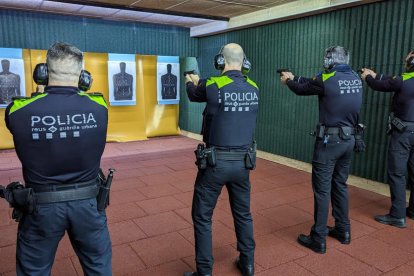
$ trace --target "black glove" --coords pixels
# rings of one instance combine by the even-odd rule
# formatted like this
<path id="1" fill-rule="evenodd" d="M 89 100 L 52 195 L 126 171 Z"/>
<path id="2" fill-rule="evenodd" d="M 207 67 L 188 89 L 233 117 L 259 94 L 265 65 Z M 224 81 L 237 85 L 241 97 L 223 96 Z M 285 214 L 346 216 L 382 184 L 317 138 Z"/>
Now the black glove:
<path id="1" fill-rule="evenodd" d="M 358 124 L 356 128 L 355 139 L 354 153 L 355 152 L 359 153 L 365 151 L 366 147 L 364 140 L 363 141 L 364 130 L 366 127 L 366 126 L 362 124 Z"/>

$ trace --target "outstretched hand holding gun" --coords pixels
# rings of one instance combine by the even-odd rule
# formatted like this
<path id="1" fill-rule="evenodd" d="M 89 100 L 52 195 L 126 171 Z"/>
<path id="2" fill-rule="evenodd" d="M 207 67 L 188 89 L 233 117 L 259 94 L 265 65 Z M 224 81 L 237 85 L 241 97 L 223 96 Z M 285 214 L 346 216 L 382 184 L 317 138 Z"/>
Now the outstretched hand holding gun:
<path id="1" fill-rule="evenodd" d="M 277 69 L 277 73 L 279 73 L 281 82 L 284 84 L 287 84 L 288 81 L 294 79 L 294 77 L 293 73 L 288 70 L 290 69 Z"/>
<path id="2" fill-rule="evenodd" d="M 370 75 L 375 79 L 377 74 L 372 70 L 368 68 L 363 68 L 359 70 L 358 69 L 358 73 L 362 74 L 361 75 L 361 79 L 365 81 L 367 76 Z"/>
<path id="3" fill-rule="evenodd" d="M 191 71 L 186 71 L 182 74 L 184 75 L 186 79 L 185 83 L 191 82 L 196 86 L 197 86 L 200 79 L 200 78 L 195 71 L 196 70 L 189 70 Z"/>

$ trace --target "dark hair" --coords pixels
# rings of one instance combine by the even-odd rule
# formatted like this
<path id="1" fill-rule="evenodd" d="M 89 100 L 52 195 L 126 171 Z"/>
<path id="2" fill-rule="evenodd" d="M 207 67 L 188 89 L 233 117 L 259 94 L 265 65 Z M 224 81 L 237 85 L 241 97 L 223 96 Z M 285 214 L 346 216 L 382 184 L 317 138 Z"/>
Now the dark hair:
<path id="1" fill-rule="evenodd" d="M 52 59 L 57 59 L 72 58 L 76 61 L 80 63 L 82 63 L 83 59 L 83 53 L 76 47 L 70 44 L 63 42 L 55 42 L 49 49 L 47 53 L 47 60 Z"/>
<path id="2" fill-rule="evenodd" d="M 47 62 L 49 75 L 49 79 L 58 79 L 61 81 L 74 80 L 79 77 L 80 72 L 82 68 L 83 57 L 83 53 L 76 47 L 70 44 L 63 42 L 55 42 L 49 49 L 47 53 Z"/>

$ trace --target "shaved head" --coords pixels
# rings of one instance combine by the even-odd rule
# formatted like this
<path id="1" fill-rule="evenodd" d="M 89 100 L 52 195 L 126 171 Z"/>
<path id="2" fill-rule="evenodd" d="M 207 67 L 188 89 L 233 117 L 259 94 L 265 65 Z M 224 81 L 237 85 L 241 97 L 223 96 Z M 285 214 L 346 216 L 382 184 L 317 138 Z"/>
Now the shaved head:
<path id="1" fill-rule="evenodd" d="M 241 68 L 244 58 L 244 52 L 241 46 L 235 43 L 231 43 L 226 45 L 225 45 L 222 51 L 222 53 L 225 59 L 226 65 L 233 66 L 240 66 Z"/>

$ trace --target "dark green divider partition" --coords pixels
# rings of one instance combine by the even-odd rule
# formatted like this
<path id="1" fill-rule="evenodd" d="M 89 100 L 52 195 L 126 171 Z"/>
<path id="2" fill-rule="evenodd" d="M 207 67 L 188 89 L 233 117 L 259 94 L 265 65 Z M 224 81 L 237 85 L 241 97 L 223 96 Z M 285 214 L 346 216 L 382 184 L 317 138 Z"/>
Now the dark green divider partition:
<path id="1" fill-rule="evenodd" d="M 207 76 L 217 74 L 213 67 L 213 58 L 223 44 L 230 42 L 241 43 L 253 65 L 250 77 L 258 83 L 261 90 L 260 110 L 256 136 L 261 150 L 307 162 L 311 161 L 314 138 L 309 135 L 317 122 L 317 97 L 298 97 L 280 84 L 276 68 L 288 68 L 298 75 L 311 76 L 322 70 L 323 50 L 330 45 L 344 45 L 351 50 L 351 64 L 355 69 L 365 66 L 374 68 L 378 71 L 395 74 L 403 70 L 403 59 L 409 50 L 414 50 L 413 31 L 413 0 L 391 0 L 283 22 L 203 38 L 199 39 L 199 63 L 202 75 Z M 385 132 L 391 94 L 375 92 L 367 88 L 365 90 L 361 121 L 368 125 L 366 136 L 368 148 L 367 152 L 354 158 L 352 174 L 378 181 L 385 182 L 386 172 L 386 159 L 387 137 Z M 187 105 L 187 111 L 181 113 L 181 126 L 188 131 L 199 132 L 201 125 L 201 111 L 200 104 Z M 197 124 L 187 122 L 194 121 L 194 115 L 198 115 Z"/>

